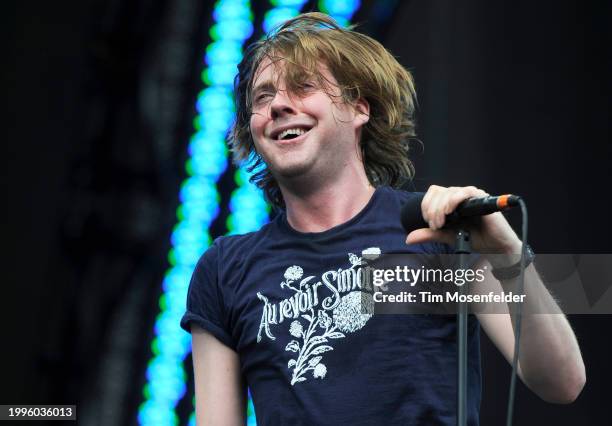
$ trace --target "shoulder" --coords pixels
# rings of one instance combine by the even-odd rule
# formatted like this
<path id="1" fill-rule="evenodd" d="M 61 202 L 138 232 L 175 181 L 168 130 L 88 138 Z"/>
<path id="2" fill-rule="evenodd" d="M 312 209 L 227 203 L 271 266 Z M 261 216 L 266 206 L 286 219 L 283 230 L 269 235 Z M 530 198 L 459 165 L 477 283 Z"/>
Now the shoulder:
<path id="1" fill-rule="evenodd" d="M 222 236 L 215 238 L 198 259 L 193 270 L 191 281 L 191 287 L 196 291 L 202 291 L 203 288 L 207 291 L 214 291 L 226 294 L 231 286 L 227 279 L 231 275 L 238 270 L 244 264 L 248 261 L 250 254 L 258 252 L 258 246 L 261 242 L 270 239 L 267 236 L 269 232 L 268 225 L 264 225 L 260 230 L 244 234 Z"/>
<path id="2" fill-rule="evenodd" d="M 217 245 L 220 252 L 225 253 L 232 252 L 238 250 L 249 250 L 253 249 L 258 245 L 272 238 L 274 224 L 273 222 L 269 222 L 256 231 L 243 234 L 227 235 L 216 238 L 213 244 Z"/>
<path id="3" fill-rule="evenodd" d="M 239 257 L 257 250 L 260 245 L 264 244 L 268 241 L 273 238 L 273 223 L 271 222 L 263 226 L 257 231 L 241 234 L 220 236 L 215 239 L 201 257 L 198 263 L 225 262 L 230 258 Z"/>

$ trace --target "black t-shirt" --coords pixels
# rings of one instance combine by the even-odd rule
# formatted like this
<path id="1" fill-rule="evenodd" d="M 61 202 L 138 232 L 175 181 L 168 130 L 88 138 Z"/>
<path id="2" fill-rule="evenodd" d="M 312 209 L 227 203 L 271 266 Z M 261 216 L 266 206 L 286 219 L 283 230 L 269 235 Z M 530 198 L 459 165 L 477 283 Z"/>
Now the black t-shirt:
<path id="1" fill-rule="evenodd" d="M 255 233 L 218 238 L 198 262 L 189 287 L 186 312 L 180 325 L 189 332 L 191 322 L 197 324 L 238 353 L 243 374 L 252 394 L 258 425 L 308 424 L 313 425 L 454 425 L 456 410 L 456 321 L 454 315 L 374 315 L 366 308 L 372 292 L 363 285 L 360 272 L 363 254 L 397 252 L 439 254 L 450 253 L 450 248 L 444 244 L 432 243 L 407 246 L 399 218 L 401 205 L 413 194 L 382 186 L 378 188 L 365 208 L 348 222 L 321 233 L 301 233 L 291 228 L 284 213 Z M 468 425 L 477 425 L 481 394 L 481 376 L 478 320 L 470 314 L 468 325 Z"/>

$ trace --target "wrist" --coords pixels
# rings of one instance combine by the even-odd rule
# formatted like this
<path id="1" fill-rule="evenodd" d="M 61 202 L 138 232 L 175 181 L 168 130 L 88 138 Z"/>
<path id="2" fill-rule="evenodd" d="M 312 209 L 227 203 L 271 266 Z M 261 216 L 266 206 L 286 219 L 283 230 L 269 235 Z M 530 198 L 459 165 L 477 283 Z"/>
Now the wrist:
<path id="1" fill-rule="evenodd" d="M 497 266 L 493 265 L 492 273 L 494 277 L 500 281 L 506 281 L 511 280 L 519 276 L 521 271 L 521 255 L 511 254 L 513 255 L 505 255 L 501 256 L 505 260 L 502 262 L 497 262 L 497 265 L 505 264 L 505 266 Z M 524 268 L 526 268 L 533 262 L 535 255 L 530 246 L 526 243 L 525 248 L 525 255 Z"/>
<path id="2" fill-rule="evenodd" d="M 511 267 L 513 265 L 517 264 L 520 260 L 522 248 L 522 241 L 517 238 L 508 244 L 500 250 L 495 253 L 488 255 L 487 259 L 493 268 L 496 269 Z"/>

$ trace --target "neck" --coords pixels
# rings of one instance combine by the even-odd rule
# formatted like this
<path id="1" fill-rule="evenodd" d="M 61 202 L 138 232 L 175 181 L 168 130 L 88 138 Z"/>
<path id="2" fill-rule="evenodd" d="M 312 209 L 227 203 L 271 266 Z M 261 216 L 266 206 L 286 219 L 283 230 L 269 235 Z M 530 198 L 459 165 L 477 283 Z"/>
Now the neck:
<path id="1" fill-rule="evenodd" d="M 348 221 L 358 214 L 369 202 L 375 190 L 368 180 L 362 166 L 360 170 L 336 182 L 315 184 L 311 180 L 310 185 L 300 185 L 304 190 L 300 192 L 290 190 L 288 186 L 281 186 L 286 208 L 287 219 L 291 227 L 301 232 L 322 232 Z"/>

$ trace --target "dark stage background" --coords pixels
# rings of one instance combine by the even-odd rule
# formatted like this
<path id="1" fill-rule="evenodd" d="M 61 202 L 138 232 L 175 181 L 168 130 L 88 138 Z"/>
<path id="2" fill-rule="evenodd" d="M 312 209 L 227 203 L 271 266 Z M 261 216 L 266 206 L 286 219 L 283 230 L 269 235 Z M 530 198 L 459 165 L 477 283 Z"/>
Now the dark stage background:
<path id="1" fill-rule="evenodd" d="M 212 3 L 187 0 L 118 1 L 85 0 L 77 2 L 12 2 L 1 5 L 5 60 L 1 71 L 5 114 L 3 129 L 3 238 L 4 246 L 2 312 L 1 403 L 78 403 L 81 425 L 135 424 L 153 327 L 178 199 L 177 190 L 182 180 L 201 67 L 202 47 L 207 43 Z M 416 190 L 426 190 L 428 185 L 475 185 L 493 193 L 511 192 L 523 195 L 529 205 L 530 244 L 541 253 L 610 253 L 610 175 L 610 16 L 608 2 L 554 1 L 413 1 L 364 1 L 354 20 L 363 22 L 362 29 L 384 43 L 415 75 L 419 100 L 419 133 L 424 149 L 415 144 Z M 571 316 L 587 368 L 587 385 L 576 403 L 566 406 L 545 404 L 520 384 L 517 395 L 515 425 L 609 425 L 608 403 L 612 367 L 609 361 L 611 316 Z M 504 423 L 510 367 L 483 336 L 483 396 L 481 418 L 483 426 Z M 253 2 L 257 28 L 267 2 Z M 231 185 L 229 178 L 221 178 L 221 188 Z"/>

